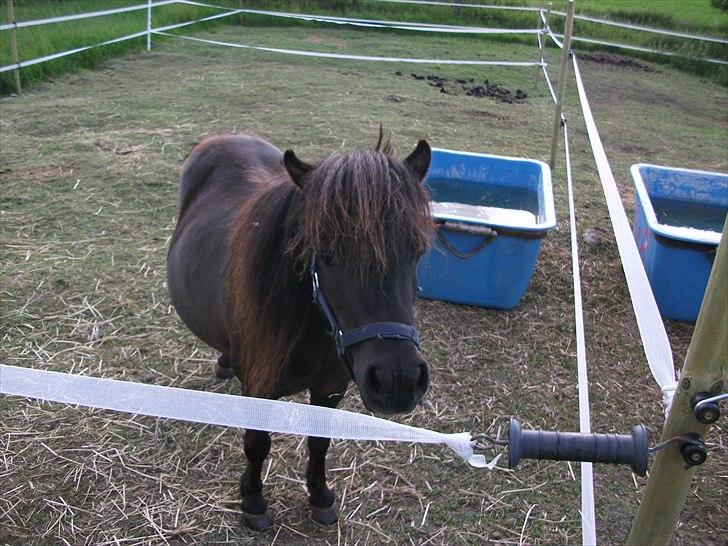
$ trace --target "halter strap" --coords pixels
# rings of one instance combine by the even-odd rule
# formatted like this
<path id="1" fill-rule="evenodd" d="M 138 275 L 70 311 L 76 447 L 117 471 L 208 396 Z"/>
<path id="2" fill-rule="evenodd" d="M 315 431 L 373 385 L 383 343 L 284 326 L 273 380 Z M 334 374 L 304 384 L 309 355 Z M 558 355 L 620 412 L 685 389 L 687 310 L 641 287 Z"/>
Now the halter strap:
<path id="1" fill-rule="evenodd" d="M 319 309 L 330 326 L 330 333 L 333 337 L 337 355 L 345 364 L 353 380 L 353 372 L 349 360 L 346 356 L 346 348 L 369 339 L 392 339 L 411 342 L 419 349 L 419 336 L 415 327 L 400 322 L 379 322 L 369 323 L 343 332 L 321 288 L 315 262 L 315 256 L 311 256 L 310 271 L 312 283 L 313 302 Z"/>

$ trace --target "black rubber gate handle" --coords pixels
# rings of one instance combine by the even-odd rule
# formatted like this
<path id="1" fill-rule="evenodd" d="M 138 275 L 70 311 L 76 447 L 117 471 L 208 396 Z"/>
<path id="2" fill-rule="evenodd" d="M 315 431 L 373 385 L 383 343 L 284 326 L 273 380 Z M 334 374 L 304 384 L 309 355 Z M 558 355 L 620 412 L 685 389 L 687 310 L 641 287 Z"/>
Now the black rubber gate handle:
<path id="1" fill-rule="evenodd" d="M 533 430 L 523 430 L 520 422 L 512 417 L 510 422 L 508 455 L 509 459 L 509 468 L 515 468 L 521 459 L 560 460 L 622 464 L 629 464 L 633 472 L 640 476 L 645 476 L 648 468 L 649 450 L 647 431 L 643 424 L 633 427 L 631 435 L 605 434 L 586 434 L 563 432 L 553 432 Z"/>

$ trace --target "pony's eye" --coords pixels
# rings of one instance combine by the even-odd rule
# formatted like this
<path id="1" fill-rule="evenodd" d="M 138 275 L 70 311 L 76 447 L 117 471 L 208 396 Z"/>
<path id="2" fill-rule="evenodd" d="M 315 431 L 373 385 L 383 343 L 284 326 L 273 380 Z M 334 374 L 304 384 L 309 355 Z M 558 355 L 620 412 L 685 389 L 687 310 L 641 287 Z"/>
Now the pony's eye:
<path id="1" fill-rule="evenodd" d="M 331 254 L 327 252 L 321 254 L 321 260 L 325 266 L 331 266 L 334 264 L 334 260 Z"/>

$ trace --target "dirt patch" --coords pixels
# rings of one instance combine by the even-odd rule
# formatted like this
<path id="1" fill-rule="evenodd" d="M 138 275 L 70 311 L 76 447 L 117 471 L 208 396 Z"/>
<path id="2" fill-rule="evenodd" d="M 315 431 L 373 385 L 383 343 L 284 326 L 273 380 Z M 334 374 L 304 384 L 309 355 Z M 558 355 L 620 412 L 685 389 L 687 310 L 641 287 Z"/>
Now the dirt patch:
<path id="1" fill-rule="evenodd" d="M 581 54 L 579 57 L 584 60 L 601 64 L 625 67 L 652 73 L 658 72 L 657 70 L 650 66 L 635 59 L 610 53 L 597 53 L 593 54 Z"/>
<path id="2" fill-rule="evenodd" d="M 423 75 L 412 73 L 409 76 L 415 79 L 425 81 L 431 86 L 438 89 L 440 93 L 454 95 L 465 95 L 480 98 L 486 97 L 494 99 L 499 102 L 510 103 L 522 103 L 526 102 L 528 95 L 520 89 L 513 91 L 498 84 L 491 83 L 486 79 L 482 83 L 474 79 L 457 79 L 446 78 L 436 74 Z M 394 74 L 402 77 L 402 73 L 398 71 Z"/>

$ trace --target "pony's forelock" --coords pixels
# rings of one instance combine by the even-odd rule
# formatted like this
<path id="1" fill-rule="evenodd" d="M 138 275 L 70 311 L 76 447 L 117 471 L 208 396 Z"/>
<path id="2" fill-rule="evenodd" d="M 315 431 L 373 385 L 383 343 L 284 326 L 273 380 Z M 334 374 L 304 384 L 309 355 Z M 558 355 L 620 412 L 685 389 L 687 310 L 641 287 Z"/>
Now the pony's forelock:
<path id="1" fill-rule="evenodd" d="M 428 194 L 415 174 L 402 162 L 388 154 L 392 148 L 389 138 L 380 136 L 379 151 L 357 151 L 349 153 L 336 153 L 329 156 L 309 174 L 302 192 L 297 231 L 287 250 L 301 263 L 306 263 L 314 253 L 323 253 L 337 261 L 351 265 L 356 264 L 363 274 L 375 270 L 381 272 L 388 270 L 393 253 L 404 251 L 416 256 L 424 252 L 430 240 L 433 227 L 430 213 Z"/>

